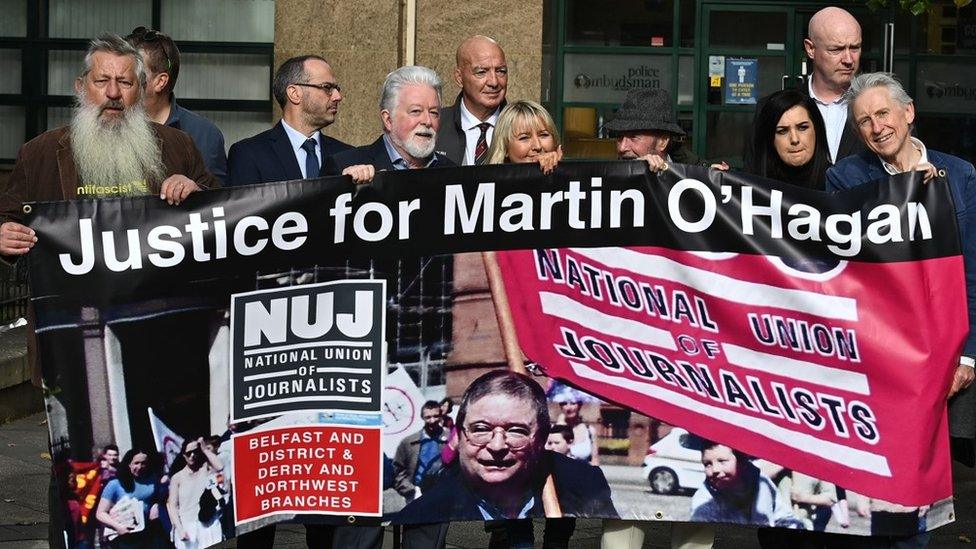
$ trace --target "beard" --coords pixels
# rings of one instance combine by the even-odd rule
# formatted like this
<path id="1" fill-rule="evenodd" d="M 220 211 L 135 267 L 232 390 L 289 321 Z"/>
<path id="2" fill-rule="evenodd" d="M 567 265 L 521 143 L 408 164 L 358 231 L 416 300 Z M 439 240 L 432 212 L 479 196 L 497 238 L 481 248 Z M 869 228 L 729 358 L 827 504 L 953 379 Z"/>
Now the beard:
<path id="1" fill-rule="evenodd" d="M 127 108 L 119 101 L 109 101 L 101 105 L 93 105 L 83 94 L 78 97 L 78 103 L 74 110 L 70 127 L 71 145 L 80 180 L 84 184 L 111 186 L 145 181 L 147 189 L 156 189 L 165 177 L 165 168 L 162 161 L 161 150 L 150 120 L 143 107 L 138 104 Z M 105 119 L 100 117 L 105 107 L 125 108 L 119 115 Z"/>
<path id="2" fill-rule="evenodd" d="M 395 127 L 389 134 L 391 141 L 396 145 L 404 150 L 411 156 L 416 159 L 427 159 L 435 152 L 437 131 L 431 128 L 418 125 L 411 132 L 409 137 L 404 141 L 400 140 Z"/>

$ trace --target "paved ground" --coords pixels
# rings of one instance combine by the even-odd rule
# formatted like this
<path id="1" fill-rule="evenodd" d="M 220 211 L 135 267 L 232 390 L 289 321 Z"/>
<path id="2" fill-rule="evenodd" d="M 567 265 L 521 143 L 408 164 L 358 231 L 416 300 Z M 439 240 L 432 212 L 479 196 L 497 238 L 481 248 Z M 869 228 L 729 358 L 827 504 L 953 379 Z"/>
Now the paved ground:
<path id="1" fill-rule="evenodd" d="M 0 549 L 38 549 L 47 547 L 47 511 L 46 507 L 49 461 L 46 451 L 47 432 L 43 414 L 0 425 Z M 955 471 L 956 487 L 956 522 L 935 531 L 931 547 L 936 549 L 976 547 L 973 542 L 976 537 L 976 472 L 960 467 Z M 451 528 L 448 538 L 448 547 L 454 549 L 472 549 L 486 547 L 487 539 L 481 523 L 455 523 Z M 754 531 L 748 529 L 720 526 L 715 547 L 719 549 L 756 548 Z M 579 520 L 572 545 L 580 549 L 595 549 L 599 547 L 600 520 Z M 304 534 L 301 526 L 289 525 L 279 528 L 275 546 L 285 548 L 304 548 Z M 668 547 L 669 530 L 665 523 L 653 524 L 651 536 L 645 541 L 645 548 L 663 549 Z M 389 528 L 384 547 L 388 549 L 394 546 Z M 536 521 L 537 539 L 541 540 L 542 521 Z M 228 542 L 221 547 L 234 547 L 233 542 Z"/>

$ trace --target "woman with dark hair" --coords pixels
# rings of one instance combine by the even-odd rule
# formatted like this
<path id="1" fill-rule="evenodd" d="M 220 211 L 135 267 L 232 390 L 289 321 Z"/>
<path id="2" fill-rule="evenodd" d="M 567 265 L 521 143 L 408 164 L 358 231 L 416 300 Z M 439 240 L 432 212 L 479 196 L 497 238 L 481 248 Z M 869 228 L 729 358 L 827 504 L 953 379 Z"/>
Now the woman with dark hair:
<path id="1" fill-rule="evenodd" d="M 106 535 L 109 545 L 114 548 L 135 549 L 166 547 L 158 518 L 161 493 L 158 474 L 155 464 L 156 453 L 140 448 L 134 448 L 125 453 L 117 469 L 117 476 L 108 483 L 102 492 L 96 513 L 97 520 L 106 527 Z"/>
<path id="2" fill-rule="evenodd" d="M 753 157 L 747 160 L 747 170 L 755 174 L 807 188 L 821 190 L 825 189 L 825 172 L 831 166 L 824 122 L 818 108 L 811 98 L 799 90 L 789 89 L 771 94 L 757 116 L 754 137 Z"/>
<path id="3" fill-rule="evenodd" d="M 831 166 L 824 121 L 816 104 L 807 94 L 795 89 L 788 89 L 771 94 L 757 115 L 754 137 L 753 157 L 747 160 L 747 171 L 766 177 L 809 189 L 822 190 L 826 188 L 826 171 Z M 760 546 L 766 548 L 789 546 L 800 548 L 822 547 L 827 541 L 822 533 L 799 530 L 760 528 L 758 534 Z M 846 528 L 847 503 L 842 488 L 836 486 L 837 499 L 831 502 L 836 510 L 838 523 Z M 819 262 L 800 262 L 794 259 L 781 258 L 793 267 L 804 270 L 822 270 L 828 267 Z"/>

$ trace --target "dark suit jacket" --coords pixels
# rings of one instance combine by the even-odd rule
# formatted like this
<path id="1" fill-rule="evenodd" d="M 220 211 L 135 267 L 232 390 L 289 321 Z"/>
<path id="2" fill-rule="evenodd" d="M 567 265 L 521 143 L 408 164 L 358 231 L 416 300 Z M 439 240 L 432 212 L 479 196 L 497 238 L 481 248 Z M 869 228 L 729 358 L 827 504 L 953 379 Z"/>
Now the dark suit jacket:
<path id="1" fill-rule="evenodd" d="M 535 502 L 527 516 L 534 517 L 543 517 L 544 513 L 541 496 L 542 488 L 547 476 L 551 473 L 562 512 L 565 516 L 619 518 L 611 499 L 611 492 L 602 470 L 585 462 L 577 460 L 546 450 L 538 466 L 534 490 Z M 418 499 L 410 503 L 393 518 L 399 523 L 427 523 L 441 521 L 472 520 L 484 520 L 477 504 L 480 497 L 467 486 L 458 467 L 453 466 L 446 470 L 440 479 Z"/>
<path id="2" fill-rule="evenodd" d="M 229 186 L 302 179 L 302 173 L 296 156 L 283 126 L 280 121 L 274 127 L 252 137 L 239 141 L 231 147 L 228 157 Z M 323 148 L 322 152 L 323 164 L 333 155 L 352 148 L 352 146 L 323 134 Z"/>
<path id="3" fill-rule="evenodd" d="M 845 124 L 838 150 L 836 162 L 849 156 L 855 155 L 867 150 L 849 119 Z M 756 167 L 751 165 L 755 138 L 754 133 L 759 113 L 768 100 L 768 94 L 757 101 L 753 124 L 749 126 L 744 146 L 743 157 L 744 166 L 743 170 L 750 173 L 758 173 Z M 809 87 L 806 80 L 796 89 L 809 96 Z"/>
<path id="4" fill-rule="evenodd" d="M 376 171 L 390 170 L 394 169 L 382 137 L 382 136 L 371 144 L 359 147 L 352 148 L 331 156 L 324 163 L 322 172 L 323 176 L 341 175 L 342 170 L 350 166 L 364 164 L 373 165 Z M 437 159 L 433 167 L 447 167 L 457 165 L 446 157 L 436 152 Z"/>

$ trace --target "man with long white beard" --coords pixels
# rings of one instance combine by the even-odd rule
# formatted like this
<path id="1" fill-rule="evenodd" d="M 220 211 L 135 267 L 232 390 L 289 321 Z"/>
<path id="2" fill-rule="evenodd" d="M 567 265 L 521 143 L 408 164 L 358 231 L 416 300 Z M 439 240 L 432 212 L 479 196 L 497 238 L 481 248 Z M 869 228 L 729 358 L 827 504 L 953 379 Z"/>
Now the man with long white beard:
<path id="1" fill-rule="evenodd" d="M 171 204 L 178 204 L 195 191 L 220 185 L 206 170 L 201 157 L 189 136 L 178 130 L 151 122 L 141 104 L 146 77 L 143 61 L 136 49 L 117 35 L 104 35 L 90 42 L 82 72 L 75 82 L 77 104 L 70 124 L 44 133 L 22 146 L 8 182 L 0 188 L 0 255 L 9 262 L 27 253 L 38 241 L 34 231 L 22 223 L 22 203 L 30 201 L 54 201 L 78 198 L 100 198 L 154 194 Z M 49 541 L 52 547 L 64 547 L 63 515 L 60 511 L 60 490 L 53 476 L 49 494 L 50 518 Z M 34 353 L 33 330 L 28 337 L 28 356 L 34 385 L 41 386 L 40 369 Z"/>
<path id="2" fill-rule="evenodd" d="M 451 166 L 456 165 L 446 157 L 435 152 L 441 105 L 441 81 L 433 70 L 420 66 L 406 66 L 395 70 L 387 75 L 383 85 L 380 106 L 384 134 L 373 143 L 338 153 L 326 161 L 324 171 L 326 175 L 351 175 L 357 183 L 370 182 L 377 170 L 399 170 Z"/>
<path id="3" fill-rule="evenodd" d="M 22 146 L 7 184 L 0 189 L 0 254 L 8 259 L 28 253 L 37 240 L 33 230 L 21 223 L 21 203 L 31 201 L 53 201 L 78 198 L 100 198 L 154 194 L 171 204 L 178 204 L 195 191 L 219 186 L 219 182 L 205 168 L 200 154 L 186 133 L 150 121 L 142 105 L 146 76 L 143 60 L 137 50 L 119 36 L 103 35 L 90 43 L 85 59 L 83 71 L 75 83 L 77 102 L 70 124 L 44 133 Z"/>

